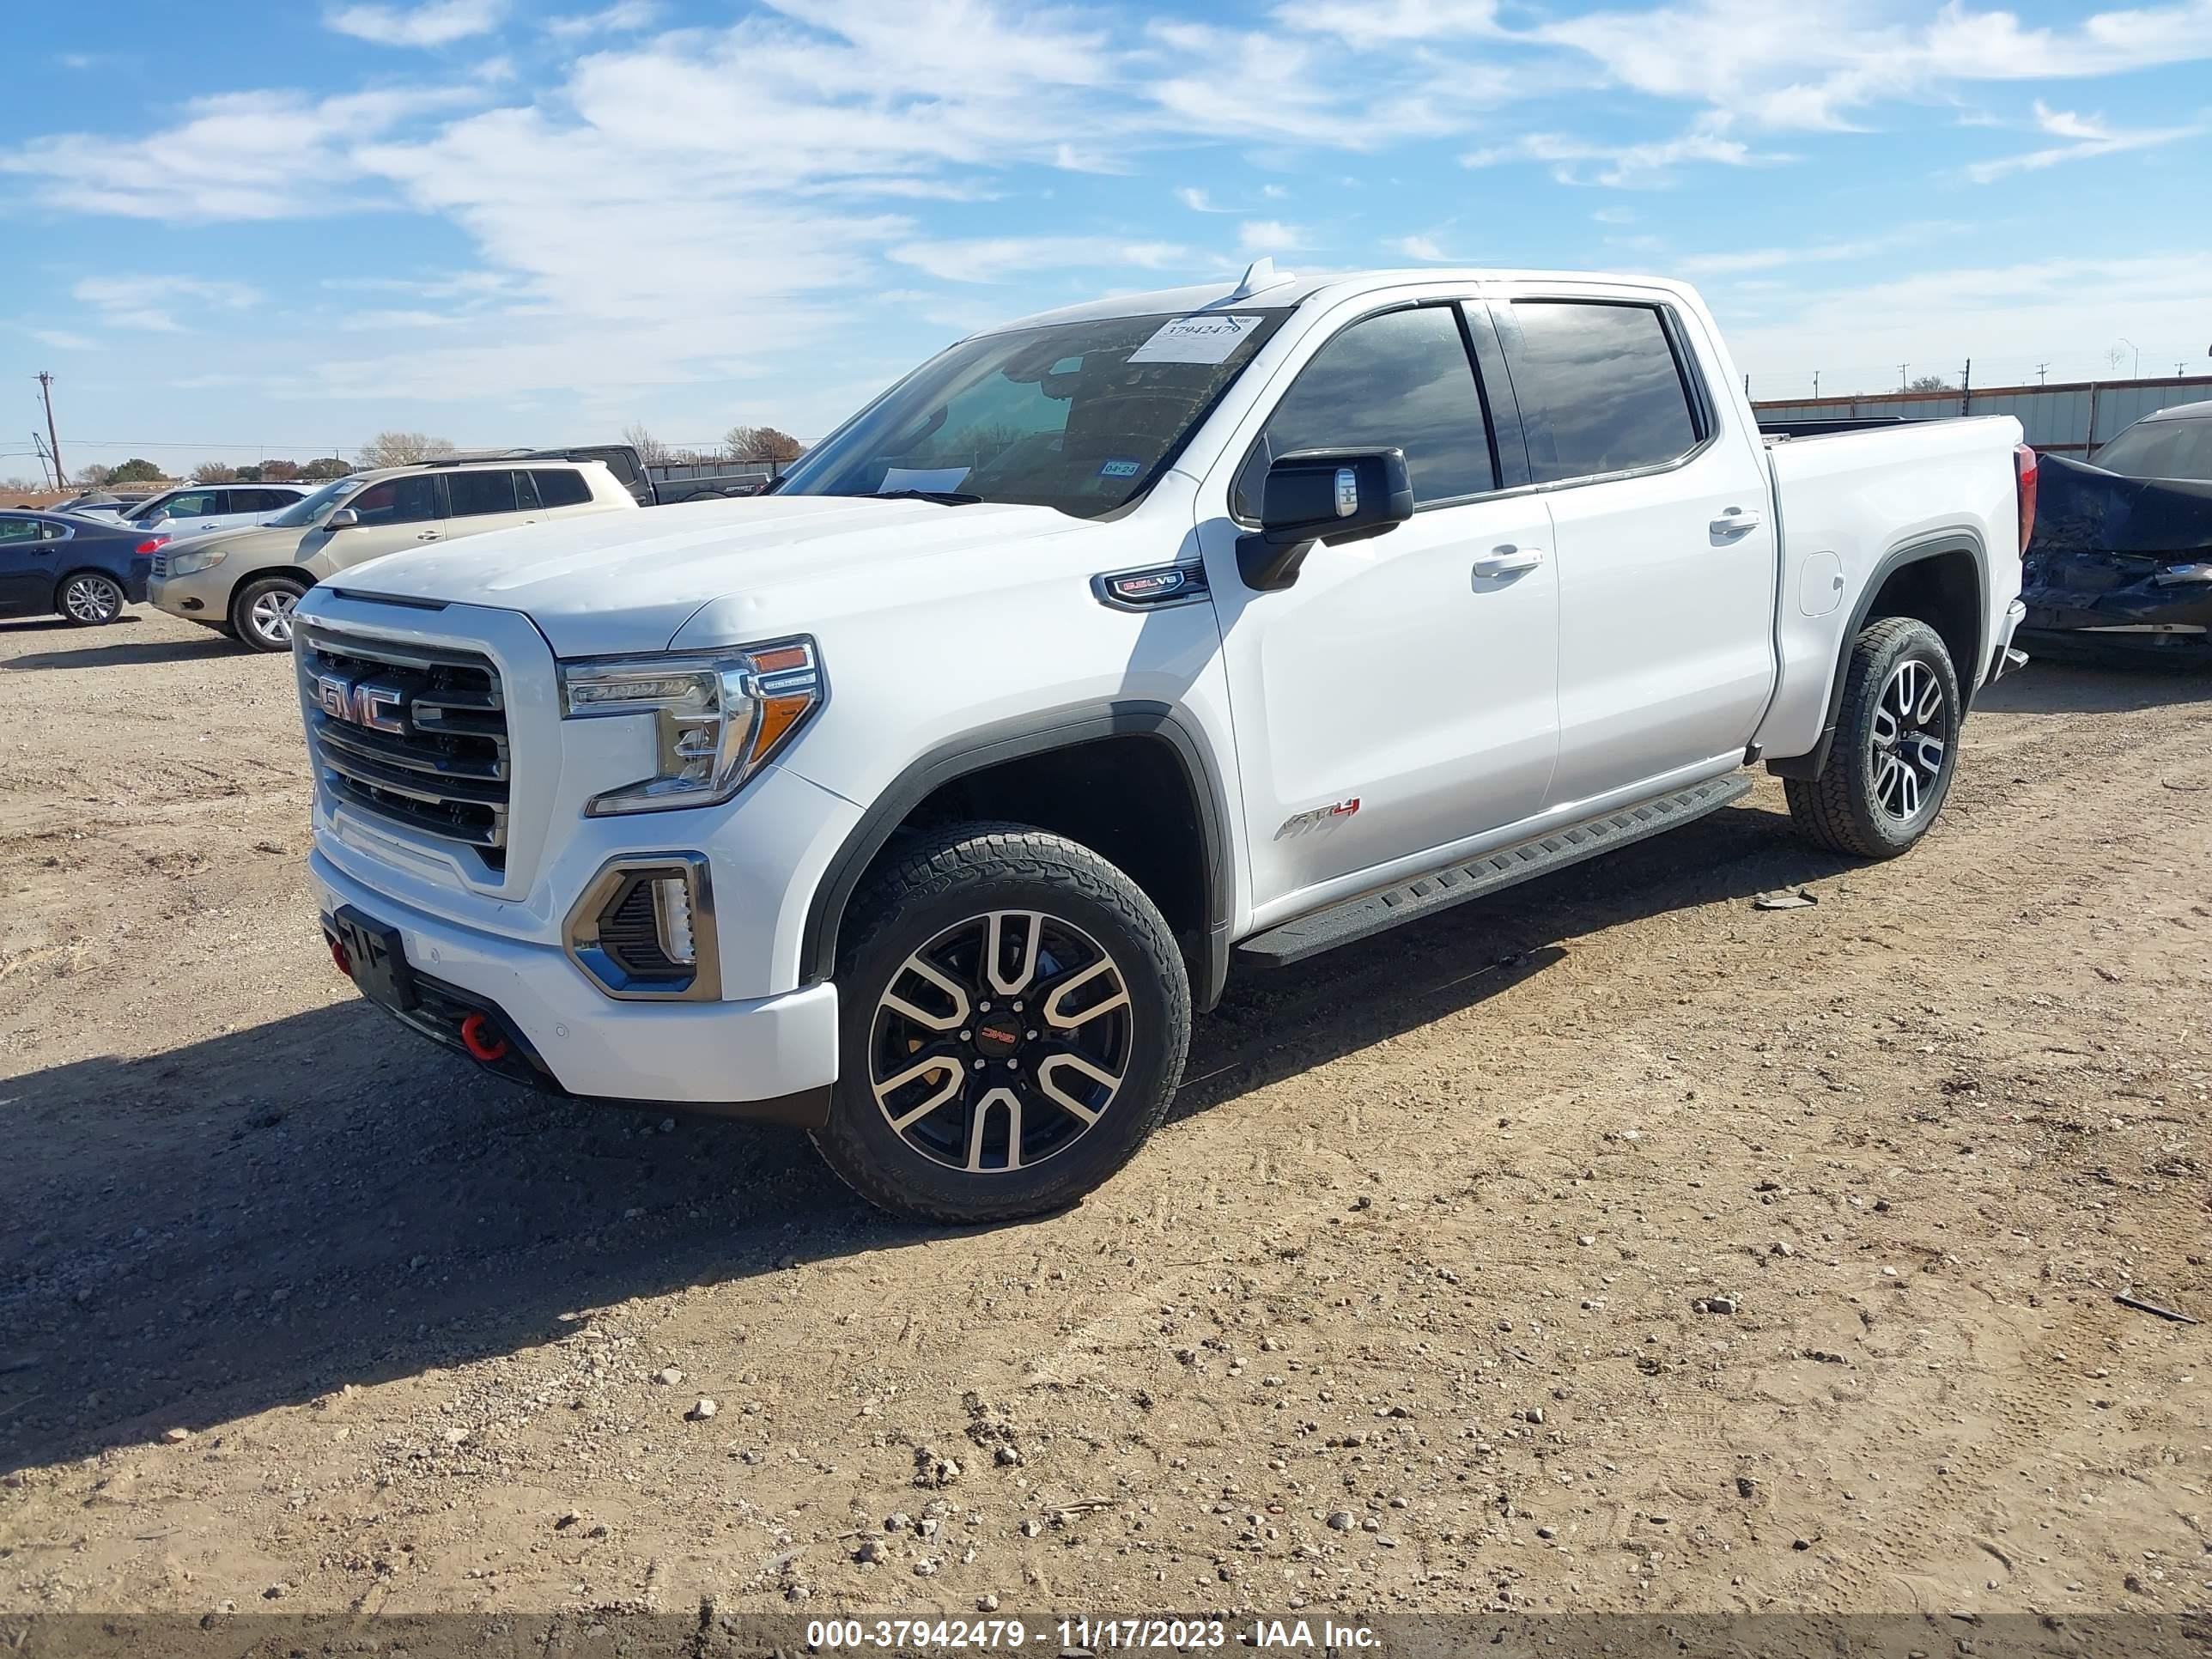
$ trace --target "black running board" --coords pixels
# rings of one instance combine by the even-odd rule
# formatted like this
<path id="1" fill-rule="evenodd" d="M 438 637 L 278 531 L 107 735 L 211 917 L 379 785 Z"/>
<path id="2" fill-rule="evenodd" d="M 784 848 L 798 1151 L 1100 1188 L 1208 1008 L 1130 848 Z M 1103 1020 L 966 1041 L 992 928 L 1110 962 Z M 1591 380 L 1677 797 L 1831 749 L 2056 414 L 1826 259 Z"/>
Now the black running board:
<path id="1" fill-rule="evenodd" d="M 1239 959 L 1253 966 L 1283 966 L 1524 882 L 1686 823 L 1741 799 L 1752 789 L 1752 778 L 1735 773 L 1613 811 L 1407 881 L 1395 887 L 1313 912 L 1244 939 L 1237 946 Z"/>

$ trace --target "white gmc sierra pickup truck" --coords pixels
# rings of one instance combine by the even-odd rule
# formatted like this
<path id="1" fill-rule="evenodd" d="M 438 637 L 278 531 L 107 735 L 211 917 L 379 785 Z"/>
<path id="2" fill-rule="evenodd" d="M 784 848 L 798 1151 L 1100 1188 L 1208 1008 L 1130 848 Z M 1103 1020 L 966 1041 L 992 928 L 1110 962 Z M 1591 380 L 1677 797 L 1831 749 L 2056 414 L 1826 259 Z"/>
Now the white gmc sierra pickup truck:
<path id="1" fill-rule="evenodd" d="M 1826 848 L 1876 859 L 1905 852 L 1942 808 L 1971 698 L 2008 664 L 2035 462 L 2009 417 L 1790 439 L 1763 438 L 1711 316 L 1690 288 L 1656 279 L 1442 270 L 1291 279 L 1261 265 L 1239 283 L 1115 299 L 1030 318 L 962 341 L 912 373 L 810 452 L 769 495 L 540 525 L 371 561 L 313 588 L 298 607 L 295 657 L 317 782 L 312 870 L 337 963 L 403 1021 L 500 1073 L 571 1094 L 794 1121 L 867 1199 L 909 1216 L 970 1223 L 1070 1203 L 1128 1160 L 1169 1108 L 1195 1012 L 1214 1004 L 1232 964 L 1287 963 L 1695 818 L 1743 795 L 1754 762 L 1784 775 L 1792 817 Z"/>

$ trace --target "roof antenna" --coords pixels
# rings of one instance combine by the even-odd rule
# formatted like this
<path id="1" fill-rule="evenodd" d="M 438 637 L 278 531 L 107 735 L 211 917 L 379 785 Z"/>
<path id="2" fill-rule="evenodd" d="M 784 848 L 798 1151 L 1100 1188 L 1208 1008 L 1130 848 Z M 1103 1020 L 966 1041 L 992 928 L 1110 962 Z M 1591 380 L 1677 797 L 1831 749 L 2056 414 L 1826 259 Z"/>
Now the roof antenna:
<path id="1" fill-rule="evenodd" d="M 1244 298 L 1290 280 L 1290 273 L 1277 274 L 1272 257 L 1261 257 L 1249 266 L 1237 286 L 1224 299 L 1233 301 Z"/>

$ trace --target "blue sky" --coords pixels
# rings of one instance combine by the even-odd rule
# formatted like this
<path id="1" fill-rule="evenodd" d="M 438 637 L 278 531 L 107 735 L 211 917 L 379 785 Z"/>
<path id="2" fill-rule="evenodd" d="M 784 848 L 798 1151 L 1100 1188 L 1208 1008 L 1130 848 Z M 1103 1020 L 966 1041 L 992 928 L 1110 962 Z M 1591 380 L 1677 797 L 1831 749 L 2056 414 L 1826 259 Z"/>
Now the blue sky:
<path id="1" fill-rule="evenodd" d="M 69 464 L 142 453 L 168 465 L 349 451 L 380 428 L 424 429 L 468 445 L 601 439 L 636 421 L 672 443 L 706 443 L 739 421 L 817 435 L 912 362 L 975 326 L 1077 298 L 1231 274 L 1261 252 L 1297 270 L 1450 263 L 1664 271 L 1702 284 L 1760 396 L 1872 388 L 1974 358 L 1977 385 L 2091 375 L 2211 368 L 2212 0 L 2131 7 L 1853 0 L 1323 0 L 1034 5 L 1021 0 L 799 0 L 774 8 L 674 0 L 196 4 L 106 0 L 96 7 L 12 6 L 0 32 L 11 76 L 0 121 L 0 195 L 12 244 L 0 270 L 0 477 L 32 475 L 37 369 L 52 369 Z"/>

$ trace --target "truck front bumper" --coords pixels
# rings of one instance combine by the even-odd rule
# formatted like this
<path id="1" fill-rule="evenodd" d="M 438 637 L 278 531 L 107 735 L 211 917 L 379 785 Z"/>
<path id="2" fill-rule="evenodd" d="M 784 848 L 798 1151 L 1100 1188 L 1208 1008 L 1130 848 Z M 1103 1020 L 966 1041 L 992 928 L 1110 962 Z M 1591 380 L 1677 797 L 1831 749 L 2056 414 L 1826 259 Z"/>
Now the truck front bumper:
<path id="1" fill-rule="evenodd" d="M 761 1118 L 816 1127 L 826 1121 L 830 1089 L 837 1076 L 837 997 L 827 981 L 758 1000 L 690 1003 L 622 1001 L 605 996 L 558 947 L 483 933 L 410 908 L 349 878 L 318 850 L 308 860 L 328 938 L 336 939 L 335 918 L 342 907 L 397 932 L 419 994 L 412 1007 L 388 1009 L 416 1031 L 466 1054 L 500 1074 L 580 1097 L 662 1106 L 706 1114 Z"/>

